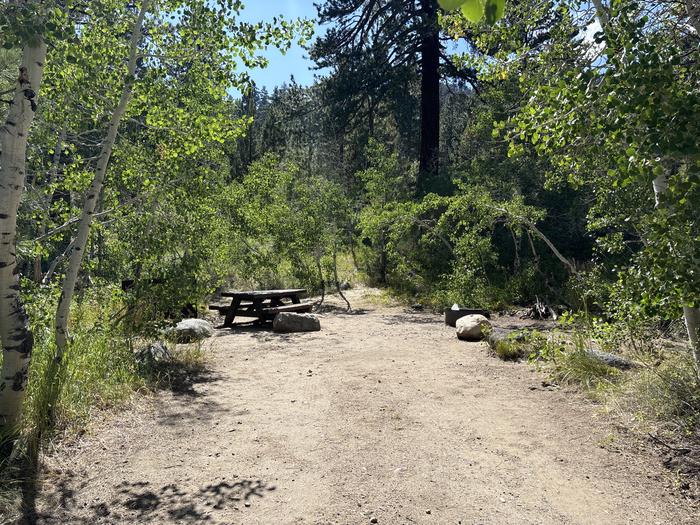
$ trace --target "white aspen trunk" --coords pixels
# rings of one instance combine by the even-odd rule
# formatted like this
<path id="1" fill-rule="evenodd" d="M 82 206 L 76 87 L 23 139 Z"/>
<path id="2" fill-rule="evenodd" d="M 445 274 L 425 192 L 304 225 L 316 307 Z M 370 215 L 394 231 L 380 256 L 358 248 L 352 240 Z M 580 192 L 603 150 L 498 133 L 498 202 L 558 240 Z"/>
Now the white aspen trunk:
<path id="1" fill-rule="evenodd" d="M 43 40 L 37 36 L 37 41 L 24 47 L 16 88 L 4 125 L 0 129 L 0 338 L 3 350 L 3 361 L 0 382 L 0 427 L 8 429 L 16 426 L 20 418 L 24 399 L 33 344 L 33 338 L 20 296 L 19 273 L 16 256 L 17 214 L 25 184 L 28 135 L 36 112 L 37 96 L 41 84 L 47 48 Z"/>
<path id="2" fill-rule="evenodd" d="M 91 186 L 85 197 L 83 208 L 77 231 L 70 254 L 68 266 L 63 284 L 55 319 L 55 335 L 57 347 L 56 356 L 56 363 L 60 364 L 62 360 L 68 345 L 68 333 L 67 328 L 71 304 L 80 268 L 82 264 L 84 251 L 86 247 L 97 202 L 102 190 L 113 147 L 117 138 L 118 130 L 131 98 L 137 63 L 139 43 L 141 39 L 143 22 L 149 5 L 149 0 L 143 0 L 131 35 L 127 75 L 120 99 L 112 115 L 96 166 L 95 172 Z"/>
<path id="3" fill-rule="evenodd" d="M 696 365 L 698 368 L 698 375 L 700 379 L 700 308 L 684 306 L 684 318 Z"/>
<path id="4" fill-rule="evenodd" d="M 667 192 L 668 188 L 668 177 L 664 172 L 655 178 L 652 183 L 655 197 L 655 204 L 656 208 L 660 207 L 661 203 L 662 196 Z"/>

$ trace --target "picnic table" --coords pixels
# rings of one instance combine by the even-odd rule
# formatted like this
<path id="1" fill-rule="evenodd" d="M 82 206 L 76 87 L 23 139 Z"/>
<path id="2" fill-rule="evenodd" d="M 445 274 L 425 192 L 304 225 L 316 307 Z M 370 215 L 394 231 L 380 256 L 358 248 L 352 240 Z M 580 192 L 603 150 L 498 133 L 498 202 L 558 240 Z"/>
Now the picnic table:
<path id="1" fill-rule="evenodd" d="M 313 306 L 311 302 L 302 302 L 300 296 L 306 293 L 306 289 L 285 289 L 280 290 L 238 291 L 226 291 L 221 294 L 222 297 L 231 298 L 230 306 L 210 305 L 210 309 L 219 311 L 225 316 L 224 327 L 231 327 L 236 317 L 243 317 L 254 318 L 260 323 L 273 320 L 278 313 L 285 312 L 310 312 Z"/>

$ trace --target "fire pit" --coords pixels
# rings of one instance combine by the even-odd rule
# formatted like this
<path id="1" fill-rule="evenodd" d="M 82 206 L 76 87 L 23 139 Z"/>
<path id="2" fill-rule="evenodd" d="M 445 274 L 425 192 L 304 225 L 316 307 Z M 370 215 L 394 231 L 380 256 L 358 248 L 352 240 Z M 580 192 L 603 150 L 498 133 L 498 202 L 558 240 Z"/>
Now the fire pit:
<path id="1" fill-rule="evenodd" d="M 455 327 L 458 319 L 467 315 L 481 314 L 485 317 L 490 318 L 490 313 L 488 310 L 467 308 L 461 308 L 457 309 L 444 309 L 445 320 L 445 324 L 449 326 Z"/>

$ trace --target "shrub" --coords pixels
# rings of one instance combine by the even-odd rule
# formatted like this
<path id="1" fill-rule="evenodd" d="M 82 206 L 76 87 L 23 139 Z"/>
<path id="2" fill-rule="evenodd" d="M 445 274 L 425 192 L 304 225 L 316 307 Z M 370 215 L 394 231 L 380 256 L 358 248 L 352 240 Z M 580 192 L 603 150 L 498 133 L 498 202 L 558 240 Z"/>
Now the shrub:
<path id="1" fill-rule="evenodd" d="M 549 373 L 553 380 L 559 383 L 575 384 L 590 390 L 597 389 L 613 382 L 618 378 L 620 371 L 601 362 L 587 352 L 590 342 L 583 332 L 574 331 L 572 336 L 556 334 L 545 335 L 538 332 L 532 332 L 528 338 L 531 351 L 529 357 L 530 361 L 538 362 Z"/>

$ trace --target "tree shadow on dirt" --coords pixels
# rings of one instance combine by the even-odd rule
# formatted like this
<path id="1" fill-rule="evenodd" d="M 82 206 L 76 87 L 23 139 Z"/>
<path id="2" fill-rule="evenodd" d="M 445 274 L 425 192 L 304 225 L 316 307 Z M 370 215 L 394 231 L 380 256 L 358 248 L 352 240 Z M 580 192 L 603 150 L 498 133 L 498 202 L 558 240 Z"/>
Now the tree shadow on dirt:
<path id="1" fill-rule="evenodd" d="M 148 374 L 153 386 L 158 389 L 170 391 L 176 396 L 181 396 L 191 398 L 196 398 L 205 395 L 202 391 L 197 390 L 196 386 L 214 383 L 220 381 L 222 378 L 221 374 L 215 372 L 201 365 L 185 365 L 176 361 L 171 362 L 161 363 L 149 370 Z"/>
<path id="2" fill-rule="evenodd" d="M 232 480 L 220 481 L 203 486 L 195 490 L 189 490 L 172 483 L 157 487 L 147 481 L 129 482 L 125 481 L 114 487 L 114 496 L 105 501 L 95 500 L 89 505 L 80 501 L 73 487 L 75 480 L 65 479 L 58 483 L 52 498 L 57 509 L 51 513 L 39 513 L 34 516 L 32 522 L 27 515 L 23 524 L 39 524 L 52 525 L 62 523 L 71 523 L 89 525 L 104 523 L 136 523 L 140 524 L 161 523 L 204 523 L 212 521 L 212 515 L 219 511 L 227 511 L 234 512 L 241 507 L 250 506 L 252 500 L 261 499 L 271 492 L 275 491 L 276 487 L 262 480 L 242 479 L 233 476 Z"/>
<path id="3" fill-rule="evenodd" d="M 280 333 L 272 331 L 272 323 L 267 323 L 262 325 L 258 325 L 249 323 L 242 324 L 234 324 L 225 335 L 235 335 L 247 334 L 258 342 L 265 343 L 291 343 L 305 339 L 312 338 L 320 333 L 318 331 L 314 332 Z"/>
<path id="4" fill-rule="evenodd" d="M 217 403 L 203 398 L 208 394 L 197 389 L 198 386 L 220 381 L 223 376 L 208 369 L 204 365 L 183 363 L 175 359 L 159 362 L 153 362 L 139 371 L 153 389 L 171 392 L 182 407 L 178 412 L 161 416 L 158 421 L 164 425 L 176 425 L 183 419 L 212 419 L 219 418 L 221 414 L 227 411 Z M 23 524 L 37 523 L 36 498 L 39 490 L 37 478 L 41 469 L 38 454 L 29 454 L 27 458 L 19 462 L 24 465 L 19 473 L 14 477 L 21 495 L 23 516 L 18 523 Z M 62 508 L 67 508 L 75 503 L 75 492 L 65 481 L 59 489 L 58 505 Z M 0 522 L 4 523 L 2 514 L 0 511 Z"/>
<path id="5" fill-rule="evenodd" d="M 204 424 L 213 421 L 220 421 L 223 415 L 229 413 L 229 409 L 224 407 L 219 403 L 207 400 L 192 403 L 183 398 L 180 403 L 174 406 L 166 412 L 160 413 L 157 417 L 157 423 L 162 426 L 171 427 L 181 427 L 187 423 L 197 422 L 197 424 Z"/>
<path id="6" fill-rule="evenodd" d="M 387 314 L 383 315 L 379 318 L 381 322 L 391 325 L 404 324 L 423 324 L 438 325 L 442 324 L 442 320 L 434 316 L 422 313 L 418 313 L 406 312 L 408 313 L 392 314 Z"/>
<path id="7" fill-rule="evenodd" d="M 258 324 L 260 323 L 236 323 L 225 332 L 226 335 L 238 335 L 247 334 L 258 341 L 265 342 L 279 341 L 284 342 L 291 342 L 295 337 L 301 334 L 279 333 L 274 332 L 272 328 L 272 323 Z"/>
<path id="8" fill-rule="evenodd" d="M 314 313 L 323 314 L 345 315 L 352 316 L 366 315 L 366 314 L 370 313 L 370 310 L 362 308 L 353 308 L 349 310 L 344 306 L 340 306 L 329 304 L 323 304 L 314 309 Z"/>
<path id="9" fill-rule="evenodd" d="M 176 367 L 169 368 L 160 381 L 164 383 L 161 389 L 171 392 L 173 396 L 172 403 L 170 403 L 159 412 L 157 417 L 159 425 L 172 426 L 180 425 L 185 421 L 193 421 L 204 422 L 219 419 L 230 410 L 220 403 L 209 397 L 210 393 L 206 387 L 224 379 L 222 374 L 203 367 Z"/>
<path id="10" fill-rule="evenodd" d="M 171 408 L 161 410 L 157 417 L 160 424 L 171 426 L 180 424 L 184 420 L 209 420 L 221 417 L 227 410 L 219 403 L 209 398 L 210 393 L 208 386 L 224 380 L 224 375 L 207 367 L 205 363 L 198 361 L 184 361 L 178 356 L 152 364 L 147 368 L 142 370 L 142 374 L 146 377 L 151 387 L 162 392 L 169 392 L 173 395 L 172 403 L 167 406 Z"/>

